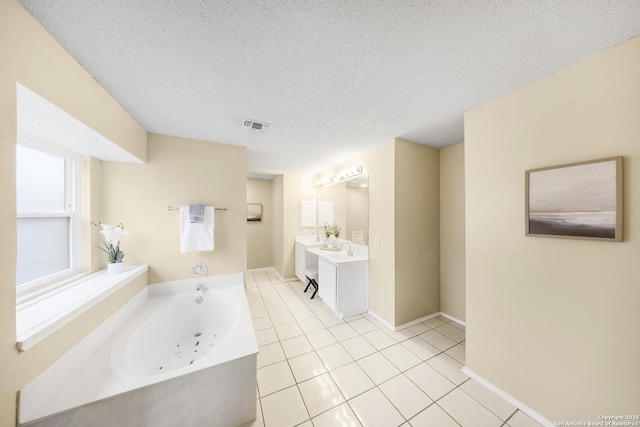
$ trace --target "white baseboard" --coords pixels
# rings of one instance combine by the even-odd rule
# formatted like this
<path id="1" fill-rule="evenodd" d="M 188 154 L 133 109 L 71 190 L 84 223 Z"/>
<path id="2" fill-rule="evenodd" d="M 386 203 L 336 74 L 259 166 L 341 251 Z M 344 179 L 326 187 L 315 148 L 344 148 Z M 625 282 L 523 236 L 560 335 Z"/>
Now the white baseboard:
<path id="1" fill-rule="evenodd" d="M 377 320 L 389 329 L 394 331 L 398 331 L 405 328 L 412 326 L 438 316 L 442 316 L 463 326 L 466 326 L 465 322 L 462 321 L 451 316 L 441 312 L 437 312 L 423 317 L 406 323 L 398 326 L 394 326 L 389 323 L 373 312 L 369 311 L 368 313 Z"/>
<path id="2" fill-rule="evenodd" d="M 440 312 L 440 315 L 456 323 L 466 327 L 466 322 L 465 322 L 454 317 L 443 312 Z"/>
<path id="3" fill-rule="evenodd" d="M 464 366 L 461 371 L 465 374 L 513 405 L 533 419 L 545 426 L 552 427 L 554 424 L 538 413 L 517 399 L 502 390 L 486 380 Z"/>
<path id="4" fill-rule="evenodd" d="M 372 316 L 374 318 L 379 322 L 381 323 L 386 327 L 391 330 L 394 330 L 394 327 L 391 325 L 381 317 L 375 313 L 371 311 L 368 311 L 368 314 Z"/>

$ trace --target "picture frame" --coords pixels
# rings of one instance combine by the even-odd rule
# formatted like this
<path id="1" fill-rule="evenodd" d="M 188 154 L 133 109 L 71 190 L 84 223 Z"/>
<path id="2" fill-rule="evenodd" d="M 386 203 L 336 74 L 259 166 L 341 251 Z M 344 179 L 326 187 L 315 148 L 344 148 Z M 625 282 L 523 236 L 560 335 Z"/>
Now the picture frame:
<path id="1" fill-rule="evenodd" d="M 613 157 L 535 169 L 525 171 L 525 236 L 533 236 L 621 242 L 623 238 L 623 156 Z"/>
<path id="2" fill-rule="evenodd" d="M 247 203 L 247 222 L 261 222 L 262 220 L 262 204 L 256 203 Z"/>

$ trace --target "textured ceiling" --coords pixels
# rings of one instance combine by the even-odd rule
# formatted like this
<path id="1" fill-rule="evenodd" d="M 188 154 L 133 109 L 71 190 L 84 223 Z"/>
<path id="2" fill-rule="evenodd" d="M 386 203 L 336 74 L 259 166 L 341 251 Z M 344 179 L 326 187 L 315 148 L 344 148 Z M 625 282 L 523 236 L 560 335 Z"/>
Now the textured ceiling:
<path id="1" fill-rule="evenodd" d="M 640 0 L 358 0 L 18 0 L 21 4 L 119 101 L 148 132 L 247 146 L 249 166 L 317 173 L 395 136 L 436 148 L 463 142 L 463 112 L 514 90 L 640 33 Z M 271 131 L 262 133 L 241 127 L 243 117 L 273 124 Z"/>

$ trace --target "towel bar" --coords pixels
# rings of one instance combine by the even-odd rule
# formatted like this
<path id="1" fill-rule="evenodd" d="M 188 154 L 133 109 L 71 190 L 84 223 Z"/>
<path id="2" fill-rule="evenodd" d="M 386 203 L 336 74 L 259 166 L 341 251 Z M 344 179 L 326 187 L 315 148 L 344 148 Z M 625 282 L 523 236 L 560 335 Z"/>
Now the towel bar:
<path id="1" fill-rule="evenodd" d="M 178 210 L 180 209 L 180 207 L 176 207 L 168 206 L 168 209 L 169 211 Z M 227 208 L 217 208 L 216 206 L 215 211 L 227 211 Z"/>

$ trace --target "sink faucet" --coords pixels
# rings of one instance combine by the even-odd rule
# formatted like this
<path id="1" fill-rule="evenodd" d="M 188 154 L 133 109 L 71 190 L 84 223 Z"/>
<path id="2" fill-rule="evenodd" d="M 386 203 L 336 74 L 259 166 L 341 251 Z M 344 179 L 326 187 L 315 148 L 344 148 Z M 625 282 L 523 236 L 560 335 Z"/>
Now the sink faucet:
<path id="1" fill-rule="evenodd" d="M 345 245 L 348 245 L 349 247 L 349 249 L 347 253 L 348 256 L 353 256 L 352 248 L 350 243 L 349 242 L 345 242 L 343 243 L 342 243 L 340 248 L 342 251 L 342 247 Z"/>

